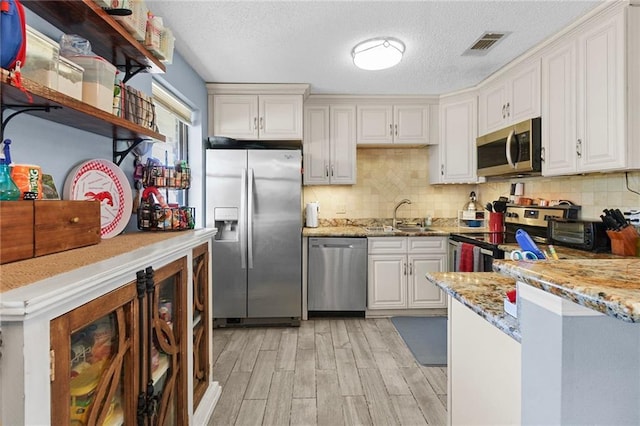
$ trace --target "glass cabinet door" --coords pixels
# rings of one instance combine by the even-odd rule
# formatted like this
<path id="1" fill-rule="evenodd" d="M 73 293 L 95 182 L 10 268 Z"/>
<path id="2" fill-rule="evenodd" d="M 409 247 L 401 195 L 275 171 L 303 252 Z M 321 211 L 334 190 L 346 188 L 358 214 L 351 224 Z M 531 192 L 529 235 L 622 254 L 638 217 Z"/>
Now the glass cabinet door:
<path id="1" fill-rule="evenodd" d="M 208 244 L 205 243 L 193 250 L 193 284 L 192 288 L 193 294 L 193 358 L 194 363 L 193 372 L 193 411 L 195 412 L 207 389 L 210 379 L 209 350 L 209 295 Z"/>
<path id="2" fill-rule="evenodd" d="M 51 373 L 52 417 L 52 424 L 89 425 L 101 424 L 114 425 L 124 424 L 125 417 L 133 416 L 135 396 L 134 362 L 137 358 L 133 355 L 138 347 L 132 324 L 136 312 L 135 295 L 135 282 L 95 300 L 51 321 L 51 347 L 52 369 Z"/>
<path id="3" fill-rule="evenodd" d="M 154 276 L 154 291 L 151 299 L 147 300 L 150 307 L 149 323 L 147 337 L 149 341 L 150 355 L 146 361 L 148 384 L 153 386 L 153 399 L 155 406 L 154 414 L 150 424 L 157 425 L 179 425 L 186 424 L 187 420 L 186 400 L 187 396 L 186 387 L 187 380 L 186 369 L 187 337 L 186 328 L 186 300 L 187 278 L 186 259 L 183 258 L 155 271 Z"/>

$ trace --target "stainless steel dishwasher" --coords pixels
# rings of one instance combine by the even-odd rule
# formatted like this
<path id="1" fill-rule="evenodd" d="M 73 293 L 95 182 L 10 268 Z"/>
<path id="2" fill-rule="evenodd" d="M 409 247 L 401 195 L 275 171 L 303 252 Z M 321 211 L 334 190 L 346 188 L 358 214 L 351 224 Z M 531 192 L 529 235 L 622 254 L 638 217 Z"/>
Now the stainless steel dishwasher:
<path id="1" fill-rule="evenodd" d="M 339 312 L 364 313 L 366 306 L 367 276 L 367 238 L 347 238 L 340 237 L 318 238 L 314 237 L 309 239 L 308 288 L 308 311 L 311 316 L 314 312 Z"/>

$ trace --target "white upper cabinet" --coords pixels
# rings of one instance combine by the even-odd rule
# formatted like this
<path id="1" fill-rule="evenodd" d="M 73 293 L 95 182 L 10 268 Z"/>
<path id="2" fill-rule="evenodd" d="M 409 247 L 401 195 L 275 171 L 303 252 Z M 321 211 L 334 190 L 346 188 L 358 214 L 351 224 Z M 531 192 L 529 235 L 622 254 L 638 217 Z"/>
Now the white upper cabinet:
<path id="1" fill-rule="evenodd" d="M 251 140 L 301 140 L 303 136 L 303 100 L 309 89 L 309 85 L 282 85 L 224 84 L 208 83 L 207 87 L 209 95 L 209 122 L 210 134 L 238 139 Z"/>
<path id="2" fill-rule="evenodd" d="M 540 61 L 535 61 L 521 64 L 480 89 L 479 96 L 479 134 L 482 135 L 505 127 L 511 124 L 539 116 L 540 112 Z"/>
<path id="3" fill-rule="evenodd" d="M 429 105 L 396 105 L 392 104 L 370 105 L 358 104 L 357 109 L 357 145 L 363 145 L 372 144 L 376 145 L 383 144 L 400 144 L 425 145 L 429 143 Z"/>
<path id="4" fill-rule="evenodd" d="M 477 162 L 475 144 L 477 133 L 477 100 L 476 91 L 470 93 L 441 98 L 439 119 L 440 123 L 440 143 L 429 147 L 429 178 L 431 184 L 444 183 L 468 183 L 477 181 L 476 168 Z"/>
<path id="5" fill-rule="evenodd" d="M 304 170 L 303 181 L 305 185 L 350 184 L 356 184 L 356 109 L 355 105 L 309 105 L 304 108 L 305 122 L 303 150 L 304 160 Z"/>
<path id="6" fill-rule="evenodd" d="M 626 7 L 607 14 L 567 37 L 542 56 L 542 103 L 543 175 L 548 176 L 592 172 L 619 170 L 639 167 L 640 159 L 632 135 L 637 134 L 638 118 L 631 116 L 639 101 L 632 90 L 638 90 L 637 73 L 639 68 L 636 50 L 640 47 L 638 23 L 639 8 Z"/>

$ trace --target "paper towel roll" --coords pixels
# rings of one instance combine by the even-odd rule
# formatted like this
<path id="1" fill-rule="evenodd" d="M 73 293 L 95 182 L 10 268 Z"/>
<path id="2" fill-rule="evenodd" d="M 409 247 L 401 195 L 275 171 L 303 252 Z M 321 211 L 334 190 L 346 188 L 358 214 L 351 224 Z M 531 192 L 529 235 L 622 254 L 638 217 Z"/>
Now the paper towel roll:
<path id="1" fill-rule="evenodd" d="M 310 202 L 312 203 L 307 203 L 306 208 L 306 226 L 313 228 L 318 227 L 318 223 L 319 203 L 317 202 Z"/>

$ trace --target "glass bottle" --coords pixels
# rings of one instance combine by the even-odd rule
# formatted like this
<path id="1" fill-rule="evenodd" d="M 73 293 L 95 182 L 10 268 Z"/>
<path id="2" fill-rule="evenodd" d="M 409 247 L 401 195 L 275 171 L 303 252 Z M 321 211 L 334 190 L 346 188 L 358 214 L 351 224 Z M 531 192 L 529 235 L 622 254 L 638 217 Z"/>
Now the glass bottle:
<path id="1" fill-rule="evenodd" d="M 12 201 L 19 200 L 20 195 L 20 191 L 10 175 L 9 165 L 11 161 L 9 146 L 11 142 L 8 138 L 1 144 L 3 145 L 2 154 L 0 154 L 0 201 Z"/>

